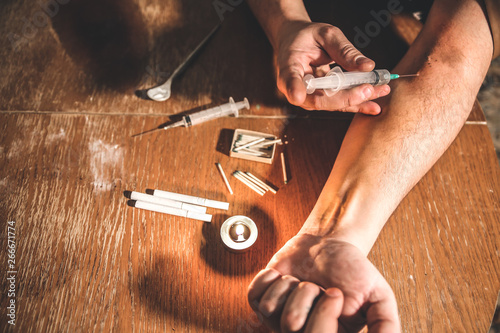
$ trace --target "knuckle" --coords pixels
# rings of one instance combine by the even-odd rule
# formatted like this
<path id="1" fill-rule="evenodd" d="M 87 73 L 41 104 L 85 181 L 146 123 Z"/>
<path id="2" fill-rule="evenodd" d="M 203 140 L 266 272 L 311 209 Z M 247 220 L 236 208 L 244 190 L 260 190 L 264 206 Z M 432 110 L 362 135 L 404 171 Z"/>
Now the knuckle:
<path id="1" fill-rule="evenodd" d="M 258 297 L 257 293 L 255 289 L 251 287 L 249 287 L 247 291 L 247 298 L 250 305 L 255 305 L 257 302 L 258 304 Z"/>
<path id="2" fill-rule="evenodd" d="M 284 313 L 282 315 L 281 321 L 282 331 L 287 332 L 294 332 L 301 328 L 297 326 L 301 325 L 300 324 L 299 319 L 299 314 L 294 310 L 290 310 L 292 311 L 287 311 Z"/>
<path id="3" fill-rule="evenodd" d="M 278 80 L 277 83 L 277 87 L 280 92 L 286 95 L 287 93 L 287 89 L 286 85 L 282 80 Z"/>
<path id="4" fill-rule="evenodd" d="M 341 48 L 341 55 L 345 58 L 351 58 L 355 59 L 359 52 L 358 51 L 352 44 L 348 43 L 345 43 Z"/>
<path id="5" fill-rule="evenodd" d="M 272 315 L 276 308 L 275 303 L 269 300 L 263 300 L 259 303 L 258 310 L 259 312 L 266 317 L 268 317 Z"/>
<path id="6" fill-rule="evenodd" d="M 316 292 L 319 291 L 319 287 L 315 284 L 311 282 L 305 281 L 303 281 L 299 283 L 298 288 L 304 291 L 312 292 Z"/>
<path id="7" fill-rule="evenodd" d="M 356 104 L 355 101 L 355 97 L 352 95 L 348 95 L 346 99 L 344 99 L 344 103 L 343 108 L 345 109 L 350 107 Z"/>
<path id="8" fill-rule="evenodd" d="M 357 110 L 353 108 L 343 108 L 336 111 L 347 113 L 357 113 Z"/>
<path id="9" fill-rule="evenodd" d="M 299 282 L 299 281 L 296 277 L 289 275 L 285 275 L 281 277 L 282 280 L 290 284 L 298 284 Z"/>
<path id="10" fill-rule="evenodd" d="M 340 34 L 338 33 L 342 34 L 341 30 L 338 27 L 330 25 L 323 25 L 319 30 L 320 35 L 321 35 L 327 38 L 337 37 Z"/>

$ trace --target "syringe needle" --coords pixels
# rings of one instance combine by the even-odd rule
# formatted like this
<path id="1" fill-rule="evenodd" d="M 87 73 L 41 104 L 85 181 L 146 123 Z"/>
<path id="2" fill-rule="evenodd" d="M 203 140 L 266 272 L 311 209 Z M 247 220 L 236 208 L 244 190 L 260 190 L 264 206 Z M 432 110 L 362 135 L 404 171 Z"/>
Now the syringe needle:
<path id="1" fill-rule="evenodd" d="M 151 129 L 137 134 L 135 134 L 131 136 L 132 138 L 135 137 L 140 136 L 144 134 L 150 133 L 157 130 L 162 129 L 160 128 L 153 128 L 155 129 Z"/>
<path id="2" fill-rule="evenodd" d="M 419 73 L 415 73 L 417 74 L 412 74 L 398 75 L 399 78 L 410 77 L 414 77 L 419 76 Z"/>
<path id="3" fill-rule="evenodd" d="M 179 121 L 172 124 L 164 126 L 160 125 L 159 127 L 136 134 L 132 135 L 132 137 L 135 137 L 140 136 L 144 134 L 150 133 L 159 130 L 164 130 L 176 127 L 182 126 L 183 125 L 183 121 Z"/>

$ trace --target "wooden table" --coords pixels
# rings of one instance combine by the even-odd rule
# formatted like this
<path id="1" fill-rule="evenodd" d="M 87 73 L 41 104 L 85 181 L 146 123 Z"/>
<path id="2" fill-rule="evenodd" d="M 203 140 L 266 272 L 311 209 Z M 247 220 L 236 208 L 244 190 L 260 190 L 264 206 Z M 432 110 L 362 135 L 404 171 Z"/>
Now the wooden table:
<path id="1" fill-rule="evenodd" d="M 162 103 L 144 100 L 136 90 L 149 87 L 162 80 L 220 19 L 213 7 L 219 2 L 173 1 L 71 1 L 43 11 L 33 2 L 6 1 L 0 5 L 0 39 L 5 47 L 0 50 L 0 161 L 1 331 L 38 332 L 108 331 L 225 332 L 265 332 L 246 302 L 246 286 L 277 250 L 297 232 L 313 206 L 330 171 L 351 118 L 344 114 L 302 111 L 292 107 L 275 91 L 270 46 L 245 4 L 235 5 L 221 15 L 224 25 L 183 76 L 174 83 L 172 99 Z M 369 257 L 395 290 L 404 332 L 487 332 L 500 286 L 500 170 L 480 106 L 476 105 L 461 133 L 441 159 L 403 201 L 386 226 Z M 214 216 L 212 224 L 131 208 L 123 194 L 126 190 L 144 191 L 148 189 L 161 189 L 230 202 L 229 211 L 208 209 Z M 284 186 L 278 158 L 270 165 L 228 157 L 231 134 L 236 127 L 274 134 L 289 142 L 284 146 L 291 180 Z M 230 95 L 239 100 L 248 96 L 253 106 L 239 118 L 225 118 L 188 129 L 179 128 L 131 138 L 135 134 L 155 127 L 169 119 L 168 115 L 225 102 Z M 259 226 L 259 239 L 251 251 L 240 255 L 225 251 L 218 234 L 224 219 L 239 214 L 250 216 Z M 258 195 L 230 176 L 235 195 L 229 195 L 214 163 L 220 162 L 228 174 L 235 170 L 249 171 L 279 188 L 278 194 Z M 401 37 L 411 39 L 418 26 L 406 19 L 394 19 Z M 6 310 L 12 300 L 16 301 L 16 327 L 9 325 Z M 15 241 L 15 265 L 8 261 L 8 240 Z M 379 63 L 391 65 L 395 61 L 367 51 Z M 15 276 L 14 296 L 8 294 L 11 276 Z M 30 32 L 25 22 L 38 23 Z"/>

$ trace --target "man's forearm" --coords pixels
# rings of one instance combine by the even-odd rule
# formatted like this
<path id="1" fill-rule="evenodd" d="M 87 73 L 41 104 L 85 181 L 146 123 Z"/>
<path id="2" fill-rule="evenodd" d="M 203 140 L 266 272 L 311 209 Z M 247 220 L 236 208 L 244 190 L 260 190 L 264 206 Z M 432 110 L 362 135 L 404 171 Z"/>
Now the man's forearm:
<path id="1" fill-rule="evenodd" d="M 444 152 L 454 139 L 466 120 L 491 59 L 492 43 L 489 29 L 480 5 L 474 1 L 455 1 L 448 6 L 444 1 L 436 1 L 430 14 L 428 22 L 420 35 L 394 71 L 403 74 L 419 72 L 419 78 L 396 81 L 388 98 L 381 102 L 383 109 L 381 116 L 373 117 L 357 115 L 347 133 L 331 174 L 311 214 L 301 231 L 347 241 L 355 245 L 367 255 L 384 224 L 402 199 Z"/>
<path id="2" fill-rule="evenodd" d="M 279 40 L 279 31 L 284 22 L 289 21 L 305 21 L 310 22 L 309 16 L 301 0 L 247 0 L 247 2 L 266 33 L 268 38 L 276 51 Z"/>

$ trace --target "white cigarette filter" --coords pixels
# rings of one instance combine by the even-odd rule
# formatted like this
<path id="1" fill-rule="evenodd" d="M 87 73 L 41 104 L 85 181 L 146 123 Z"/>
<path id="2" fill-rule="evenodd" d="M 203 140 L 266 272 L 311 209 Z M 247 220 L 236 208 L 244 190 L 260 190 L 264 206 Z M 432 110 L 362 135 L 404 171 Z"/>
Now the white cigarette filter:
<path id="1" fill-rule="evenodd" d="M 193 205 L 179 201 L 162 198 L 148 194 L 136 192 L 132 191 L 130 195 L 130 199 L 145 202 L 147 202 L 159 205 L 167 206 L 180 209 L 201 213 L 206 213 L 207 208 L 202 206 Z"/>
<path id="2" fill-rule="evenodd" d="M 207 222 L 211 222 L 212 215 L 194 212 L 176 208 L 160 205 L 142 201 L 136 201 L 133 205 L 134 207 L 146 210 L 177 216 L 184 217 Z"/>
<path id="3" fill-rule="evenodd" d="M 213 208 L 228 210 L 229 208 L 229 203 L 197 197 L 160 190 L 154 190 L 152 195 L 162 198 L 179 201 L 192 204 L 197 205 Z"/>
<path id="4" fill-rule="evenodd" d="M 243 177 L 258 188 L 265 192 L 264 193 L 268 191 L 268 188 L 259 183 L 252 178 L 247 174 L 245 172 L 237 171 L 239 175 Z"/>
<path id="5" fill-rule="evenodd" d="M 234 175 L 233 176 L 239 180 L 251 189 L 257 193 L 262 196 L 265 194 L 265 191 L 255 185 L 251 182 L 245 178 L 240 173 L 236 172 L 232 174 Z"/>
<path id="6" fill-rule="evenodd" d="M 249 172 L 246 172 L 245 174 L 256 182 L 260 184 L 262 186 L 260 187 L 265 187 L 266 189 L 270 191 L 274 194 L 278 193 L 277 192 L 276 190 L 258 178 Z"/>

